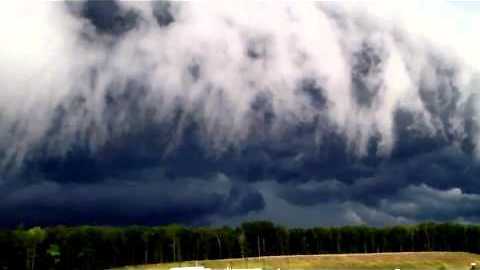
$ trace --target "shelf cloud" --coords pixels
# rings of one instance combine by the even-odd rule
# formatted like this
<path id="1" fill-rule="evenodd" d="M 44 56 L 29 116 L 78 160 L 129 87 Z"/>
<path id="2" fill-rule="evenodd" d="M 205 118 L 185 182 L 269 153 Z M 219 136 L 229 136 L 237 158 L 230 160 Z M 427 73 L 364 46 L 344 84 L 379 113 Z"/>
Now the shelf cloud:
<path id="1" fill-rule="evenodd" d="M 480 191 L 475 179 L 479 177 L 480 133 L 479 107 L 480 67 L 479 39 L 470 33 L 461 10 L 440 2 L 434 10 L 426 3 L 303 3 L 141 2 L 91 1 L 38 3 L 10 1 L 0 9 L 2 46 L 0 56 L 0 192 L 8 201 L 0 206 L 0 213 L 9 216 L 3 223 L 11 226 L 21 223 L 91 223 L 114 224 L 142 223 L 151 224 L 175 222 L 202 224 L 234 223 L 253 218 L 268 218 L 288 224 L 307 225 L 309 215 L 318 215 L 317 223 L 327 224 L 366 223 L 377 225 L 428 220 L 478 220 L 480 208 L 475 207 Z M 281 214 L 275 204 L 291 210 L 291 218 Z M 66 213 L 61 217 L 50 214 L 52 210 Z M 343 212 L 337 217 L 320 212 Z M 305 213 L 305 217 L 294 220 L 295 213 Z M 440 208 L 429 199 L 447 204 Z"/>

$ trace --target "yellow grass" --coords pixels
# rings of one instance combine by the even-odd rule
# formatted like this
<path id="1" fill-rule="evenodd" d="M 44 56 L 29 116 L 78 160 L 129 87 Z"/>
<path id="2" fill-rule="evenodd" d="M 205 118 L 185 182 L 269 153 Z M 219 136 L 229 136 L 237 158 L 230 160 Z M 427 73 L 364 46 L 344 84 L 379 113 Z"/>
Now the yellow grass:
<path id="1" fill-rule="evenodd" d="M 208 260 L 204 261 L 199 261 L 198 264 L 209 268 L 221 269 L 229 266 L 233 268 L 253 268 L 260 267 L 268 269 L 280 270 L 291 269 L 343 269 L 341 270 L 357 269 L 374 270 L 399 268 L 403 270 L 411 269 L 416 270 L 468 270 L 471 262 L 475 262 L 480 265 L 480 255 L 461 252 L 404 252 L 401 253 L 350 254 L 324 255 L 273 256 L 269 257 L 242 259 Z M 152 265 L 134 266 L 120 268 L 117 270 L 167 270 L 168 268 L 182 266 L 194 266 L 196 262 L 182 262 L 180 263 L 156 264 Z"/>

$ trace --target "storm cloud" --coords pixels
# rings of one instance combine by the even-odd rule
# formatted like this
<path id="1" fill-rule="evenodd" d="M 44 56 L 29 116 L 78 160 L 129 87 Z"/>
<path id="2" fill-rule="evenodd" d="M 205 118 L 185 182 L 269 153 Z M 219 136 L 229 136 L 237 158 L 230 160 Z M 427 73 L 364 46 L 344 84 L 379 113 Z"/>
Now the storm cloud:
<path id="1" fill-rule="evenodd" d="M 428 220 L 447 220 L 476 221 L 480 216 L 479 124 L 480 55 L 477 51 L 479 41 L 460 20 L 464 14 L 447 3 L 440 3 L 434 8 L 428 4 L 290 3 L 154 2 L 150 3 L 106 1 L 25 3 L 10 1 L 0 10 L 2 47 L 0 51 L 0 205 L 1 225 L 36 224 L 161 224 L 175 222 L 190 224 L 229 224 L 251 219 L 269 219 L 290 225 L 304 226 L 318 224 L 335 225 L 357 223 L 380 225 Z"/>

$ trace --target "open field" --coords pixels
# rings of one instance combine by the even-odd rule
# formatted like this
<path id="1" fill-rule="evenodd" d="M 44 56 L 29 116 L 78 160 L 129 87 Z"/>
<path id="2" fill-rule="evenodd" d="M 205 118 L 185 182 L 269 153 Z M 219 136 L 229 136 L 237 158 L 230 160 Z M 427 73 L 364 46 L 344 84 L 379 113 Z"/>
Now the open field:
<path id="1" fill-rule="evenodd" d="M 251 268 L 260 267 L 272 269 L 369 269 L 393 269 L 397 268 L 404 269 L 421 269 L 430 270 L 449 269 L 468 270 L 471 262 L 480 263 L 480 255 L 461 252 L 405 252 L 401 253 L 383 253 L 361 254 L 348 254 L 314 255 L 280 256 L 264 257 L 260 258 L 238 259 L 213 260 L 199 261 L 197 265 L 201 265 L 211 268 L 225 268 L 230 265 L 233 268 Z M 150 270 L 167 269 L 171 267 L 186 266 L 194 266 L 196 262 L 184 262 L 180 263 L 175 263 L 148 265 L 141 266 L 118 268 L 118 270 Z"/>

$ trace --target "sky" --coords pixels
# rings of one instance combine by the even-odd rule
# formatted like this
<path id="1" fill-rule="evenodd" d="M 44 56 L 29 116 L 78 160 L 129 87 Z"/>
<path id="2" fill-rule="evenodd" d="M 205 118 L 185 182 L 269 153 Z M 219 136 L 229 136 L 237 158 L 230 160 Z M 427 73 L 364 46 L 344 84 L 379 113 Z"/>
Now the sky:
<path id="1" fill-rule="evenodd" d="M 480 222 L 480 39 L 474 30 L 480 21 L 480 4 L 472 2 L 419 1 L 322 2 L 244 1 L 236 3 L 220 1 L 202 2 L 139 2 L 93 1 L 51 2 L 5 1 L 0 9 L 0 214 L 0 227 L 66 224 L 127 225 L 131 224 L 154 225 L 176 223 L 195 226 L 237 225 L 249 220 L 268 220 L 288 226 L 310 227 L 366 224 L 376 226 L 434 221 Z"/>

